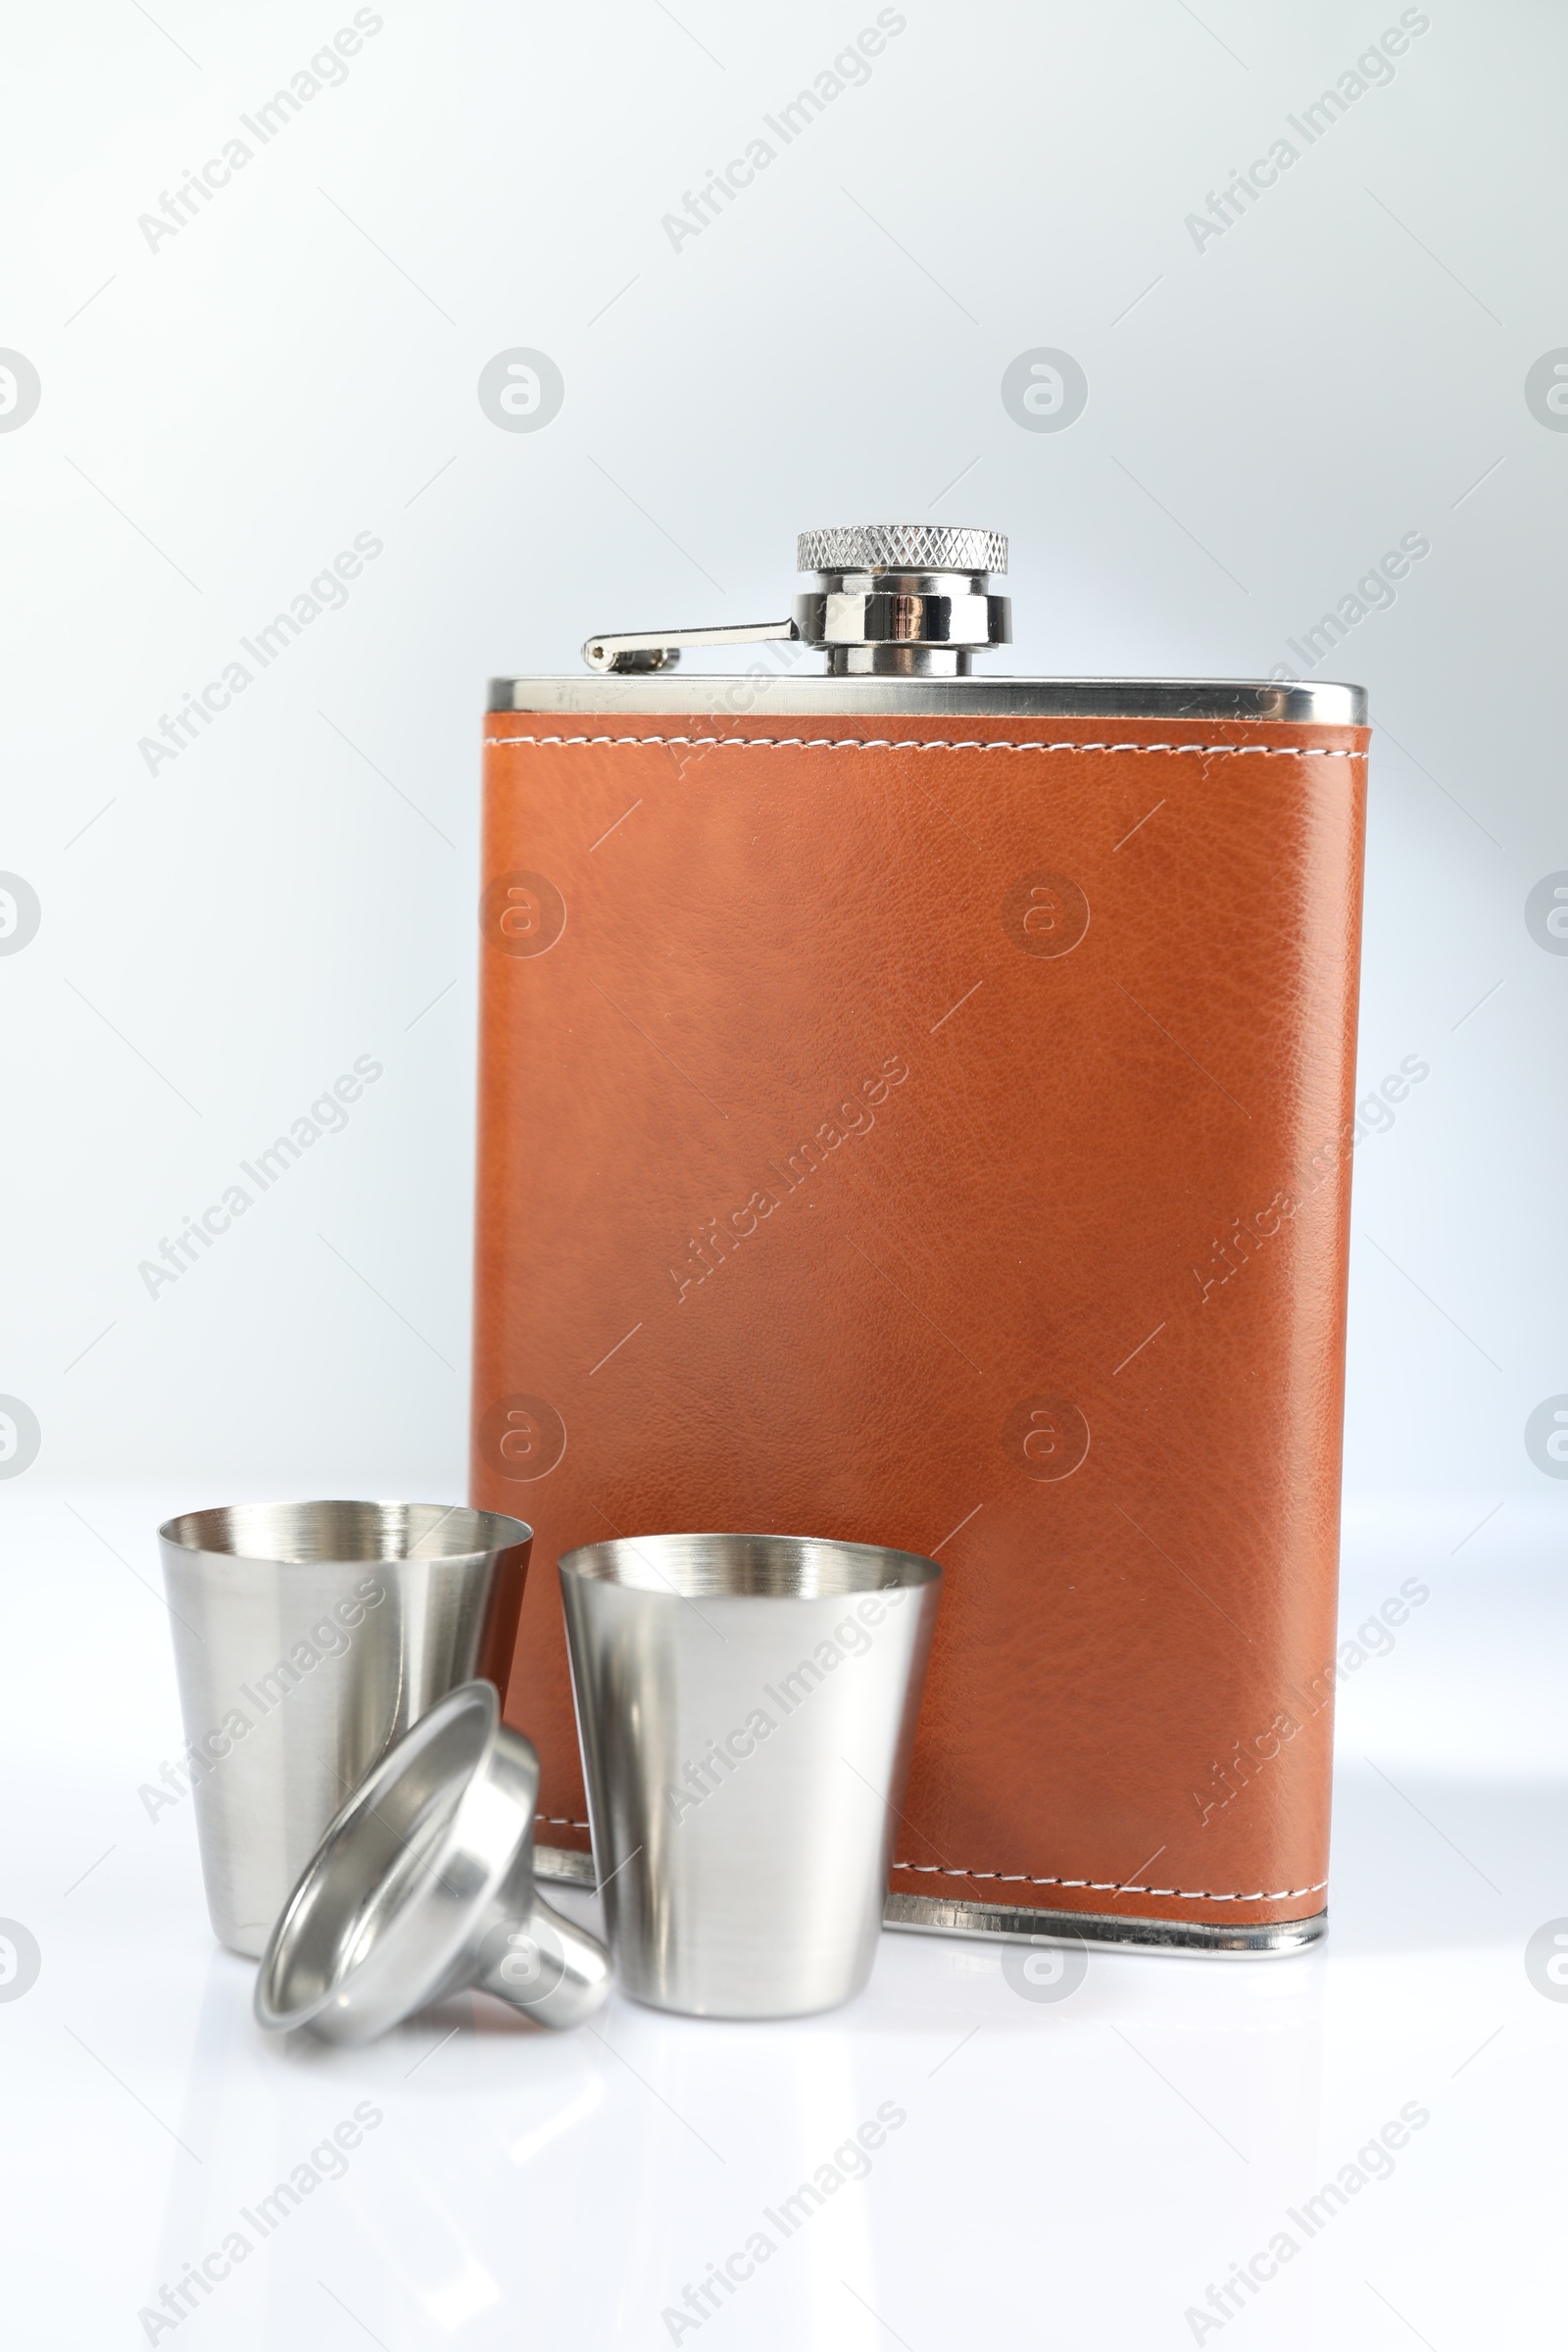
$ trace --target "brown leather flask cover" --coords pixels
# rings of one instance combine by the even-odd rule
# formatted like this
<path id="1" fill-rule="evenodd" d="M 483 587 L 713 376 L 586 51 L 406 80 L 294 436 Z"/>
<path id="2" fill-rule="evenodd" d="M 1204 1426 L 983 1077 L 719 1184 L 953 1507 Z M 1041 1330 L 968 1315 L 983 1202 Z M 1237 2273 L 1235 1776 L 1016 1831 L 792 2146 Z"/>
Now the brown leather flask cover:
<path id="1" fill-rule="evenodd" d="M 907 1895 L 1235 1927 L 1296 1921 L 1323 1910 L 1326 1890 L 1348 1218 L 1366 729 L 1271 721 L 630 717 L 499 713 L 488 724 L 481 939 L 482 1009 L 472 1498 L 537 1530 L 507 1713 L 539 1746 L 541 1841 L 585 1849 L 586 1816 L 554 1562 L 566 1547 L 624 1532 L 768 1530 L 871 1542 L 939 1555 L 946 1585 L 892 1886 Z"/>

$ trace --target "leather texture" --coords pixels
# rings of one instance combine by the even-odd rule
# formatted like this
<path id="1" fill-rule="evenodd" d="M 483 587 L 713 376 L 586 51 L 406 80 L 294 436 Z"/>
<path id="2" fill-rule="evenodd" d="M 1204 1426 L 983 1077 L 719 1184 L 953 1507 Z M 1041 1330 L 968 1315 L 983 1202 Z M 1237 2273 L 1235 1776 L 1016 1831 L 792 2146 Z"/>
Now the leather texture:
<path id="1" fill-rule="evenodd" d="M 909 1894 L 1237 1926 L 1309 1917 L 1326 1903 L 1348 1226 L 1366 730 L 1250 722 L 558 717 L 506 713 L 490 720 L 486 764 L 472 1498 L 537 1530 L 507 1712 L 540 1749 L 542 1841 L 585 1848 L 587 1825 L 554 1562 L 566 1547 L 613 1534 L 756 1529 L 882 1543 L 940 1556 L 946 1583 L 892 1886 Z"/>

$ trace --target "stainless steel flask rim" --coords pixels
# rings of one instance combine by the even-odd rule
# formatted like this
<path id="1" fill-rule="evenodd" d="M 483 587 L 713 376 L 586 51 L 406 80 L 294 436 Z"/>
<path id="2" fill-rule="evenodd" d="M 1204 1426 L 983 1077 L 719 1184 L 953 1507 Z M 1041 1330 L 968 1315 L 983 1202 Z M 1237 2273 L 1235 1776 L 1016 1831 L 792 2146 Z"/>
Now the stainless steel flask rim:
<path id="1" fill-rule="evenodd" d="M 593 713 L 609 716 L 828 716 L 841 721 L 862 716 L 1141 719 L 1222 723 L 1226 721 L 1362 726 L 1367 720 L 1367 694 L 1360 685 L 1294 678 L 1282 664 L 1269 679 L 1155 679 L 973 676 L 972 657 L 1011 643 L 1009 601 L 992 591 L 989 580 L 1008 567 L 1006 537 L 979 527 L 925 524 L 856 524 L 804 531 L 797 541 L 797 567 L 816 574 L 815 584 L 794 600 L 791 616 L 769 621 L 593 634 L 581 648 L 591 677 L 501 677 L 489 682 L 492 712 Z M 744 675 L 674 676 L 684 648 L 738 652 L 771 643 L 822 652 L 826 673 L 784 675 L 795 651 L 767 670 L 755 661 Z"/>

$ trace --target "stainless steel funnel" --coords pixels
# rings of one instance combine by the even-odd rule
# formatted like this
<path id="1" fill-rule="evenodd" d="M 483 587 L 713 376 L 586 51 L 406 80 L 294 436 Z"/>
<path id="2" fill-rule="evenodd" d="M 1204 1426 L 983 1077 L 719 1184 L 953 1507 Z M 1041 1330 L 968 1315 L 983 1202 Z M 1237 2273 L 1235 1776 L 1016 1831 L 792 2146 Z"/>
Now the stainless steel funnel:
<path id="1" fill-rule="evenodd" d="M 256 1983 L 255 2013 L 265 2029 L 277 2032 L 303 2027 L 337 2042 L 363 2042 L 454 1991 L 477 1984 L 550 2028 L 575 2026 L 603 2004 L 610 1986 L 605 1946 L 534 1893 L 531 1859 L 539 1760 L 529 1741 L 500 1724 L 496 1690 L 475 1681 L 448 1694 L 383 1757 L 327 1830 L 272 1932 Z"/>

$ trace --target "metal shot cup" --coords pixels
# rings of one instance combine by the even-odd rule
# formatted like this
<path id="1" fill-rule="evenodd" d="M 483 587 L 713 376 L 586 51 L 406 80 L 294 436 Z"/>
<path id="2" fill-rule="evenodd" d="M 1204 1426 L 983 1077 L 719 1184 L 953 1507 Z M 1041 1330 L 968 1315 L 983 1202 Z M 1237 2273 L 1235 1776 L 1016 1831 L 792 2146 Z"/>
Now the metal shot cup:
<path id="1" fill-rule="evenodd" d="M 454 1688 L 478 1677 L 505 1690 L 533 1532 L 519 1520 L 460 1506 L 326 1499 L 220 1507 L 172 1518 L 159 1529 L 186 1744 L 181 1764 L 165 1775 L 178 1792 L 182 1774 L 192 1789 L 210 1919 L 220 1941 L 245 1956 L 261 1957 L 271 1928 L 328 1825 L 386 1748 Z"/>
<path id="2" fill-rule="evenodd" d="M 918 1554 L 804 1537 L 660 1535 L 596 1544 L 570 1551 L 559 1561 L 598 1877 L 613 1965 L 623 1989 L 649 2005 L 692 2015 L 753 2020 L 809 2014 L 852 1999 L 870 1976 L 943 1571 Z"/>

